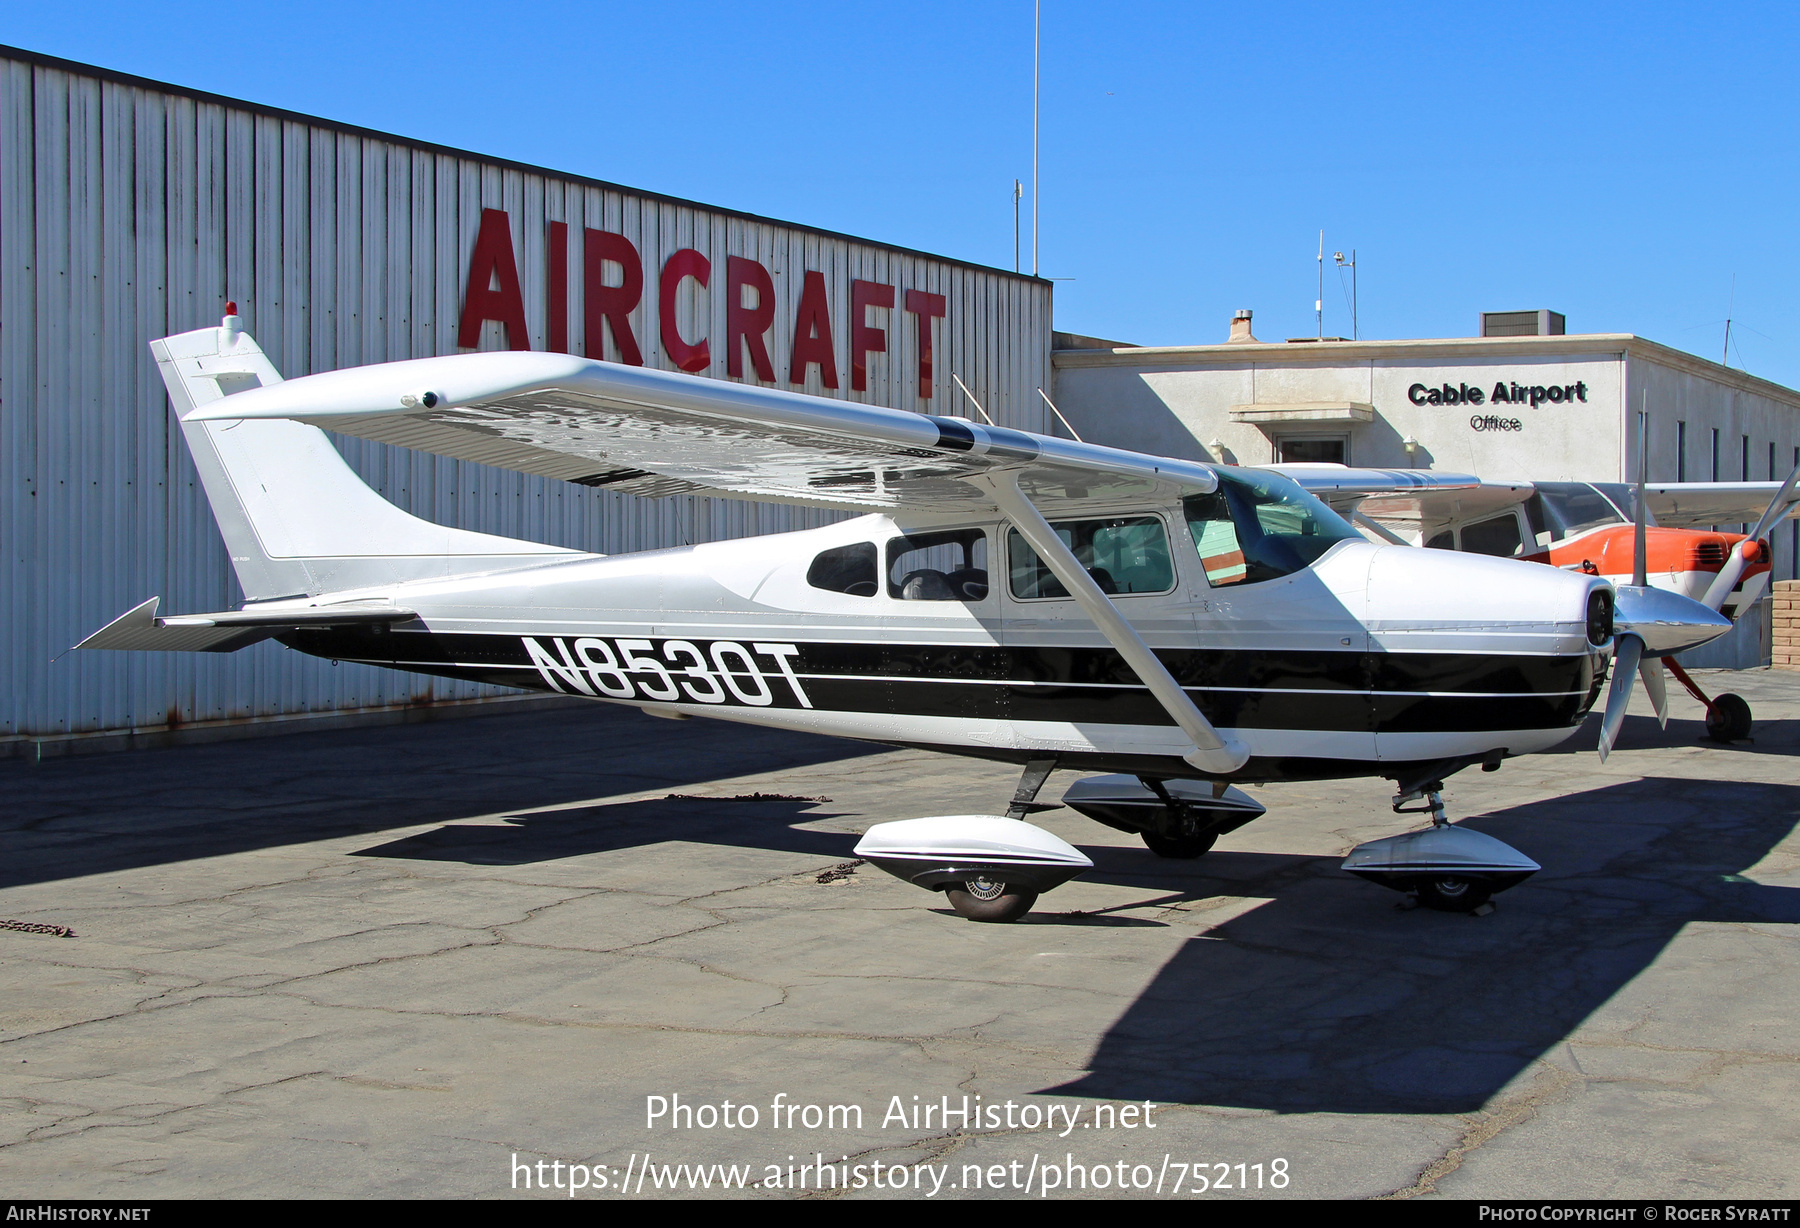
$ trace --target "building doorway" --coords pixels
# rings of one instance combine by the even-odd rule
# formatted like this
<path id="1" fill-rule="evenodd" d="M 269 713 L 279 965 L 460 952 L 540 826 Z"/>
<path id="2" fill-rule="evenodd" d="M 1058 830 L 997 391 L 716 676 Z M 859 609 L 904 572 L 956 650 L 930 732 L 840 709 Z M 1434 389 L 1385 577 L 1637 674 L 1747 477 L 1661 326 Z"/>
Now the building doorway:
<path id="1" fill-rule="evenodd" d="M 1348 436 L 1306 437 L 1295 436 L 1278 438 L 1276 449 L 1276 463 L 1326 463 L 1349 464 Z"/>

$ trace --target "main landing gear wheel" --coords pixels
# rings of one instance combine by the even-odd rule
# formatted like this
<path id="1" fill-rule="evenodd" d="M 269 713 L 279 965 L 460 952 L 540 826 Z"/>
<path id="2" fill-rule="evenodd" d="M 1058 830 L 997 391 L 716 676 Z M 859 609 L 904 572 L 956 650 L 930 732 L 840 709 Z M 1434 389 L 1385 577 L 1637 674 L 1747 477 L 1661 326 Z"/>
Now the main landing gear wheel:
<path id="1" fill-rule="evenodd" d="M 1004 923 L 1015 921 L 1027 914 L 1038 899 L 1038 892 L 1023 886 L 985 877 L 965 880 L 944 890 L 949 902 L 958 914 L 971 921 Z"/>
<path id="2" fill-rule="evenodd" d="M 1748 737 L 1752 727 L 1752 712 L 1746 701 L 1736 694 L 1726 693 L 1714 697 L 1706 715 L 1707 736 L 1715 741 L 1726 742 L 1740 741 Z"/>
<path id="3" fill-rule="evenodd" d="M 1202 856 L 1212 849 L 1217 839 L 1217 833 L 1169 835 L 1146 831 L 1140 835 L 1148 848 L 1159 857 L 1173 859 L 1194 859 Z"/>
<path id="4" fill-rule="evenodd" d="M 1421 881 L 1418 886 L 1418 900 L 1421 905 L 1439 911 L 1457 913 L 1469 913 L 1487 903 L 1493 891 L 1485 884 L 1460 875 L 1441 875 Z"/>

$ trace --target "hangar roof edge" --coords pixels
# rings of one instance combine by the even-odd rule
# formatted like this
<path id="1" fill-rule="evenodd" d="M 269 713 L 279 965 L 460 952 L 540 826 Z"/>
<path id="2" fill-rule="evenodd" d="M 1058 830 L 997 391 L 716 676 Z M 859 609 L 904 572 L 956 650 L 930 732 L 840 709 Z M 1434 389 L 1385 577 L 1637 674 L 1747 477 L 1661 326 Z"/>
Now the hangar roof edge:
<path id="1" fill-rule="evenodd" d="M 1599 333 L 1535 336 L 1292 343 L 1272 342 L 1102 349 L 1060 349 L 1052 352 L 1052 366 L 1058 370 L 1115 367 L 1156 367 L 1170 369 L 1224 365 L 1236 362 L 1324 364 L 1390 359 L 1492 357 L 1512 352 L 1602 356 L 1627 356 L 1653 362 L 1800 407 L 1800 391 L 1633 334 Z"/>
<path id="2" fill-rule="evenodd" d="M 170 83 L 0 43 L 0 57 L 135 87 L 157 90 L 282 120 L 304 123 L 355 136 L 382 140 L 440 154 L 478 161 L 522 172 L 630 194 L 664 203 L 688 207 L 758 223 L 768 224 L 987 273 L 1052 288 L 1049 279 L 850 234 L 651 191 L 588 176 L 409 137 Z"/>

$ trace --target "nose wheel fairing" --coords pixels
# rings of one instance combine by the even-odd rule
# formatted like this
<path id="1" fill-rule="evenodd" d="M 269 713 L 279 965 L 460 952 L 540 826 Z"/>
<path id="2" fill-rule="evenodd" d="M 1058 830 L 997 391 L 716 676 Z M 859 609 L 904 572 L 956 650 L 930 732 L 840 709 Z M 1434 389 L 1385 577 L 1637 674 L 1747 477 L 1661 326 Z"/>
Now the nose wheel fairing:
<path id="1" fill-rule="evenodd" d="M 1489 895 L 1518 884 L 1541 868 L 1536 862 L 1500 840 L 1479 831 L 1447 824 L 1368 842 L 1355 848 L 1342 864 L 1343 870 L 1397 891 L 1413 891 L 1431 880 L 1464 879 L 1487 887 Z"/>
<path id="2" fill-rule="evenodd" d="M 1342 864 L 1343 870 L 1390 889 L 1409 894 L 1416 902 L 1438 911 L 1472 913 L 1483 910 L 1491 896 L 1519 884 L 1541 868 L 1536 862 L 1493 836 L 1451 824 L 1446 817 L 1439 779 L 1404 785 L 1393 803 L 1394 813 L 1428 813 L 1433 823 L 1426 829 L 1367 842 L 1354 848 Z M 1404 803 L 1422 798 L 1424 805 L 1409 808 Z"/>

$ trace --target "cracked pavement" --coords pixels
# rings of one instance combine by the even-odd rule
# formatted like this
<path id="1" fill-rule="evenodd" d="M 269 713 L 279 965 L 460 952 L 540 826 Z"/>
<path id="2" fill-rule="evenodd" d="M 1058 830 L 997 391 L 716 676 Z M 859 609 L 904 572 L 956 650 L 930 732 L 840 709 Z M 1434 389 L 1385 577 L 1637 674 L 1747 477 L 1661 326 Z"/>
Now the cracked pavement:
<path id="1" fill-rule="evenodd" d="M 1336 870 L 1350 846 L 1409 828 L 1380 780 L 1255 788 L 1270 812 L 1195 862 L 1170 862 L 1066 809 L 1033 816 L 1097 862 L 1012 927 L 964 923 L 937 898 L 866 867 L 821 884 L 868 825 L 897 818 L 1003 810 L 1017 773 L 1002 765 L 595 706 L 0 766 L 10 804 L 0 820 L 0 918 L 71 926 L 75 939 L 0 929 L 0 1197 L 543 1196 L 510 1187 L 512 1157 L 626 1167 L 629 1160 L 787 1165 L 788 1157 L 942 1163 L 990 1166 L 1038 1156 L 1094 1164 L 1288 1162 L 1290 1185 L 1208 1197 L 1794 1197 L 1800 1168 L 1800 837 L 1800 674 L 1703 675 L 1746 696 L 1758 716 L 1754 744 L 1703 744 L 1697 704 L 1675 694 L 1667 732 L 1637 703 L 1611 760 L 1597 762 L 1591 725 L 1562 750 L 1451 778 L 1450 815 L 1514 844 L 1545 866 L 1482 919 L 1395 908 L 1396 896 Z M 889 1101 L 969 1096 L 991 1105 L 1155 1102 L 1154 1128 L 967 1130 L 880 1124 Z M 679 1093 L 685 1103 L 761 1105 L 757 1129 L 646 1129 L 646 1096 Z M 862 1129 L 773 1129 L 768 1106 L 779 1093 L 792 1102 L 863 1106 Z M 1077 775 L 1057 772 L 1042 797 L 1053 802 Z M 831 800 L 733 800 L 755 792 Z"/>

